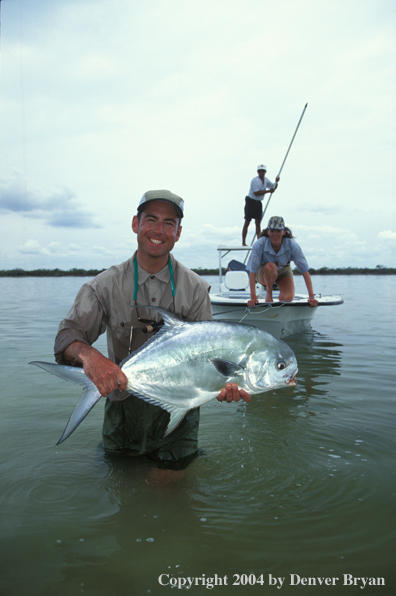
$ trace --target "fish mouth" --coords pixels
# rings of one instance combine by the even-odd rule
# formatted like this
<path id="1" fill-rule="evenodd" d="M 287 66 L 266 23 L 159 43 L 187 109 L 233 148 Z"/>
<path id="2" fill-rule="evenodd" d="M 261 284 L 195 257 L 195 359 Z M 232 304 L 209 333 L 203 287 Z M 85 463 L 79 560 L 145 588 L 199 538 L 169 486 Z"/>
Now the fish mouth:
<path id="1" fill-rule="evenodd" d="M 296 380 L 296 376 L 298 371 L 297 367 L 291 374 L 286 377 L 285 381 L 286 385 L 291 386 L 296 386 L 297 381 Z"/>

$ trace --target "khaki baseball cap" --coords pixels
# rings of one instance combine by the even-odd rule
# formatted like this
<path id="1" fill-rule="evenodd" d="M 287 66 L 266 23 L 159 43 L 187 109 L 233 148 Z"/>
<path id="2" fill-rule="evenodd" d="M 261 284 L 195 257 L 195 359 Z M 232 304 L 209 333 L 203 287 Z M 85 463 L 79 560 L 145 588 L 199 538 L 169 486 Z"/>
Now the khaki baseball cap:
<path id="1" fill-rule="evenodd" d="M 180 218 L 183 218 L 184 212 L 184 200 L 179 196 L 173 193 L 168 190 L 152 190 L 145 192 L 140 200 L 137 210 L 139 212 L 143 210 L 145 205 L 149 202 L 155 200 L 161 200 L 172 204 L 175 208 Z"/>

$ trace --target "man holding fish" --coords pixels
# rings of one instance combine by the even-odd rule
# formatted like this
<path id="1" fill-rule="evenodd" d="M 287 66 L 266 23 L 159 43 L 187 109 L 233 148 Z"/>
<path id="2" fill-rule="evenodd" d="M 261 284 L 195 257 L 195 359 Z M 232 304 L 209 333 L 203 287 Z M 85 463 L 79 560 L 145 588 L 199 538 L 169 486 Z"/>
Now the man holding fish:
<path id="1" fill-rule="evenodd" d="M 198 442 L 199 408 L 191 409 L 170 436 L 164 436 L 169 417 L 167 412 L 155 405 L 124 392 L 128 379 L 119 366 L 126 356 L 140 347 L 153 336 L 150 331 L 158 329 L 160 315 L 139 305 L 151 305 L 168 311 L 187 321 L 212 320 L 208 283 L 175 260 L 171 252 L 182 231 L 181 221 L 184 214 L 184 199 L 166 190 L 147 191 L 140 201 L 137 212 L 132 221 L 132 230 L 137 236 L 138 249 L 130 259 L 105 271 L 81 288 L 70 311 L 60 325 L 55 342 L 55 355 L 57 363 L 82 366 L 86 375 L 104 396 L 112 396 L 106 400 L 103 439 L 105 449 L 112 452 L 145 454 L 166 468 L 183 465 L 196 455 Z M 228 383 L 216 398 L 220 401 L 250 401 L 250 395 L 234 383 Z M 91 346 L 106 329 L 109 358 Z"/>

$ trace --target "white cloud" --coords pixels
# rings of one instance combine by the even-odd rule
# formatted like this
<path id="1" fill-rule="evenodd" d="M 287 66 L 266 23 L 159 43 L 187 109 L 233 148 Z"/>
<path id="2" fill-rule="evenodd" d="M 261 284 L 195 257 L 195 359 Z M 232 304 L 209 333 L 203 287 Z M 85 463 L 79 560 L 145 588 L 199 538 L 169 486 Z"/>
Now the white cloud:
<path id="1" fill-rule="evenodd" d="M 51 242 L 48 247 L 49 252 L 54 253 L 58 253 L 60 252 L 62 248 L 62 244 L 58 242 Z"/>
<path id="2" fill-rule="evenodd" d="M 82 205 L 73 192 L 66 187 L 57 187 L 48 191 L 33 185 L 19 170 L 14 170 L 9 177 L 0 177 L 0 212 L 6 213 L 20 213 L 27 217 L 38 219 L 44 219 L 50 226 L 59 227 L 90 228 L 98 226 L 93 217 Z"/>
<path id="3" fill-rule="evenodd" d="M 103 53 L 92 54 L 85 55 L 73 69 L 73 75 L 86 81 L 90 81 L 97 80 L 103 82 L 104 79 L 111 79 L 117 77 L 120 73 L 117 61 L 113 60 Z"/>
<path id="4" fill-rule="evenodd" d="M 28 240 L 24 245 L 19 248 L 20 252 L 24 254 L 32 254 L 36 255 L 39 254 L 43 254 L 46 252 L 41 246 L 39 242 L 35 240 Z"/>
<path id="5" fill-rule="evenodd" d="M 282 173 L 281 182 L 267 215 L 282 214 L 291 226 L 313 266 L 353 265 L 357 260 L 368 266 L 395 264 L 391 247 L 394 230 L 394 184 L 390 175 L 395 159 L 395 141 L 390 124 L 394 116 L 396 38 L 393 27 L 396 15 L 396 4 L 387 0 L 375 3 L 370 0 L 301 0 L 201 1 L 195 4 L 179 0 L 153 2 L 116 0 L 110 6 L 103 0 L 40 1 L 18 0 L 2 3 L 2 85 L 0 127 L 0 162 L 1 254 L 11 266 L 25 266 L 34 254 L 18 249 L 32 239 L 47 249 L 36 254 L 50 266 L 106 266 L 127 258 L 135 246 L 129 223 L 140 197 L 148 188 L 169 188 L 186 198 L 186 215 L 182 237 L 174 252 L 189 266 L 217 266 L 217 244 L 240 244 L 244 199 L 258 162 L 267 162 L 269 178 L 275 178 L 306 100 L 308 109 Z M 383 213 L 388 213 L 387 230 L 374 239 L 371 231 L 383 229 Z"/>
<path id="6" fill-rule="evenodd" d="M 383 231 L 378 234 L 378 239 L 383 240 L 390 241 L 395 244 L 396 240 L 396 232 L 394 232 L 390 230 L 385 230 L 387 231 Z"/>

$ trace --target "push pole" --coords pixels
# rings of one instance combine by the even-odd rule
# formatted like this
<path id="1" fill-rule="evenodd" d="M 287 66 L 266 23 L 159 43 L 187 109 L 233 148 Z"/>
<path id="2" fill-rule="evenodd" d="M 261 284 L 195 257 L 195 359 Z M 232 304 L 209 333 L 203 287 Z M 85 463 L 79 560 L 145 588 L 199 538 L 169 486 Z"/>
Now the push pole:
<path id="1" fill-rule="evenodd" d="M 287 158 L 291 148 L 304 115 L 308 105 L 308 103 L 306 103 L 303 110 L 294 133 L 283 161 L 278 174 L 277 177 L 280 177 L 280 175 L 282 171 Z M 262 220 L 264 216 L 270 201 L 273 193 L 269 193 L 270 195 L 268 199 L 264 210 L 262 214 L 261 219 Z M 256 232 L 251 243 L 251 245 L 253 244 L 256 236 Z"/>

